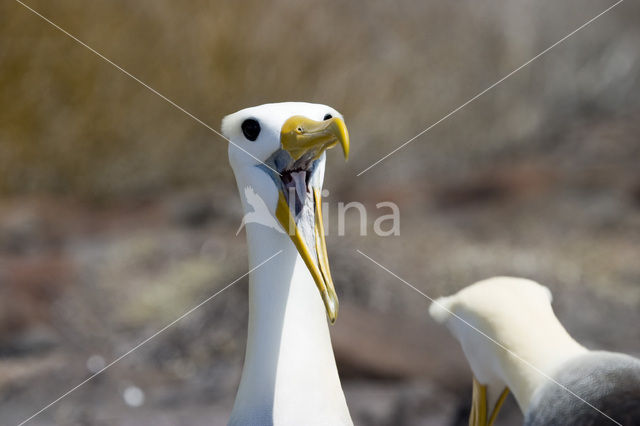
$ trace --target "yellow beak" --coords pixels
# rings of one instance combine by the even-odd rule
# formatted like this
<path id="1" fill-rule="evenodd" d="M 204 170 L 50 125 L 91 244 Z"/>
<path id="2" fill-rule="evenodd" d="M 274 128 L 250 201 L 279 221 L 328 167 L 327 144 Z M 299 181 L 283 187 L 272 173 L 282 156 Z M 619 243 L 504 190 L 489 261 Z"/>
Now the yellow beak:
<path id="1" fill-rule="evenodd" d="M 509 389 L 505 388 L 498 398 L 492 411 L 488 412 L 487 390 L 487 386 L 480 384 L 474 376 L 473 380 L 472 403 L 471 411 L 469 419 L 469 426 L 491 426 L 494 424 L 496 417 L 508 395 Z"/>
<path id="2" fill-rule="evenodd" d="M 302 116 L 293 116 L 284 123 L 281 130 L 281 143 L 284 150 L 288 151 L 294 160 L 300 159 L 304 154 L 311 154 L 315 160 L 327 149 L 333 147 L 339 142 L 343 149 L 345 159 L 348 160 L 349 152 L 349 138 L 347 129 L 343 119 L 336 117 L 322 121 L 315 121 Z"/>
<path id="3" fill-rule="evenodd" d="M 276 218 L 287 232 L 310 272 L 322 298 L 329 319 L 332 324 L 336 321 L 339 304 L 329 267 L 325 238 L 322 213 L 320 188 L 312 188 L 307 185 L 306 189 L 311 197 L 314 219 L 312 231 L 299 226 L 294 211 L 294 206 L 289 205 L 286 195 L 280 189 L 276 213 Z M 281 130 L 281 141 L 282 149 L 288 152 L 295 162 L 304 157 L 312 161 L 318 159 L 324 151 L 340 143 L 346 159 L 349 153 L 349 136 L 343 120 L 337 117 L 319 122 L 300 116 L 294 116 L 287 120 Z"/>

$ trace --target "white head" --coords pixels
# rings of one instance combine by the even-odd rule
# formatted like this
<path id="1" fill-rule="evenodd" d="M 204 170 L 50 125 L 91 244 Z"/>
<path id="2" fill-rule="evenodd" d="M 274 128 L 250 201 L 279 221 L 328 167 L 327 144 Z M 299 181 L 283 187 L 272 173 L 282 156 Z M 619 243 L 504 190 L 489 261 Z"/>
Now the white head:
<path id="1" fill-rule="evenodd" d="M 541 348 L 536 344 L 547 339 L 549 330 L 556 331 L 559 324 L 551 308 L 552 295 L 548 288 L 530 280 L 518 278 L 498 277 L 478 282 L 465 288 L 453 295 L 437 299 L 430 307 L 430 313 L 433 318 L 447 327 L 460 343 L 474 375 L 474 387 L 470 425 L 491 425 L 503 401 L 509 386 L 515 386 L 509 382 L 512 376 L 510 368 L 526 368 L 496 343 L 492 339 L 526 358 L 536 355 L 530 352 Z M 528 375 L 518 375 L 519 384 L 527 388 Z M 518 391 L 512 389 L 518 398 Z M 490 412 L 487 407 L 495 407 Z"/>
<path id="2" fill-rule="evenodd" d="M 229 160 L 235 175 L 245 211 L 249 212 L 251 208 L 245 196 L 249 187 L 263 200 L 269 211 L 290 237 L 308 268 L 321 294 L 330 320 L 334 322 L 337 316 L 338 302 L 329 269 L 322 225 L 321 194 L 325 164 L 325 151 L 340 143 L 347 159 L 349 151 L 349 136 L 341 114 L 326 105 L 292 102 L 262 105 L 244 109 L 225 117 L 222 122 L 222 132 L 231 142 L 229 146 Z"/>

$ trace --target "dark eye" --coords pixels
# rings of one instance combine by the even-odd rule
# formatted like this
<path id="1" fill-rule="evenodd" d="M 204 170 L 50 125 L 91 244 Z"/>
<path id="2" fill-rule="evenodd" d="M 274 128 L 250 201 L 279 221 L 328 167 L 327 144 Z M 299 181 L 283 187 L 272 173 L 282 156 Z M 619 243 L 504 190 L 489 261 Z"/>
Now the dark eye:
<path id="1" fill-rule="evenodd" d="M 323 119 L 323 120 L 327 120 L 332 118 L 332 115 L 330 114 L 325 114 L 324 118 Z"/>
<path id="2" fill-rule="evenodd" d="M 255 141 L 258 137 L 261 130 L 260 124 L 257 120 L 253 119 L 246 119 L 241 126 L 243 133 L 246 138 L 251 141 Z"/>

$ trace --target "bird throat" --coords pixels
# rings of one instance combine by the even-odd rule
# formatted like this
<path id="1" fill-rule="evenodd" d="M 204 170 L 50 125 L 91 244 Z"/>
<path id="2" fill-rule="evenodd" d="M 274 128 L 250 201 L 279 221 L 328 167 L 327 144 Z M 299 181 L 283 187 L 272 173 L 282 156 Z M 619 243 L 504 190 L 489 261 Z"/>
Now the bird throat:
<path id="1" fill-rule="evenodd" d="M 295 216 L 297 217 L 301 212 L 305 204 L 305 201 L 310 193 L 308 189 L 307 176 L 308 174 L 306 170 L 302 170 L 298 171 L 295 171 L 283 174 L 282 180 L 285 188 L 285 196 L 289 205 L 293 210 Z"/>
<path id="2" fill-rule="evenodd" d="M 284 425 L 303 424 L 309 425 L 318 424 L 347 425 L 351 423 L 338 375 L 332 349 L 324 305 L 314 282 L 306 266 L 288 237 L 265 227 L 251 227 L 247 232 L 251 268 L 281 249 L 280 254 L 250 274 L 248 338 L 245 361 L 240 384 L 230 423 L 231 425 L 262 424 Z"/>

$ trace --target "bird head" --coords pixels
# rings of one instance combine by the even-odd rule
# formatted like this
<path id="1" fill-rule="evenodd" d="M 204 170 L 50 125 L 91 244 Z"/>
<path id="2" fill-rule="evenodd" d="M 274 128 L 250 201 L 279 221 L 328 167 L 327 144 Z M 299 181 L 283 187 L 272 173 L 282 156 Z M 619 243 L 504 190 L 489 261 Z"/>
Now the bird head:
<path id="1" fill-rule="evenodd" d="M 308 269 L 321 295 L 330 322 L 334 323 L 338 312 L 338 300 L 330 273 L 322 220 L 321 195 L 327 150 L 340 144 L 346 160 L 349 153 L 349 137 L 342 115 L 330 107 L 318 104 L 289 102 L 263 105 L 244 109 L 225 117 L 222 122 L 222 132 L 229 140 L 229 159 L 237 181 L 246 211 L 247 207 L 243 188 L 252 187 L 293 243 Z"/>
<path id="2" fill-rule="evenodd" d="M 435 300 L 430 307 L 430 315 L 438 322 L 446 326 L 461 345 L 473 373 L 472 405 L 469 426 L 492 426 L 509 391 L 505 376 L 505 367 L 507 358 L 513 358 L 513 354 L 504 349 L 508 348 L 526 360 L 528 353 L 520 348 L 531 348 L 531 341 L 544 337 L 545 323 L 555 319 L 551 306 L 552 295 L 548 288 L 530 280 L 518 278 L 498 277 L 478 282 L 465 288 L 453 295 Z"/>

